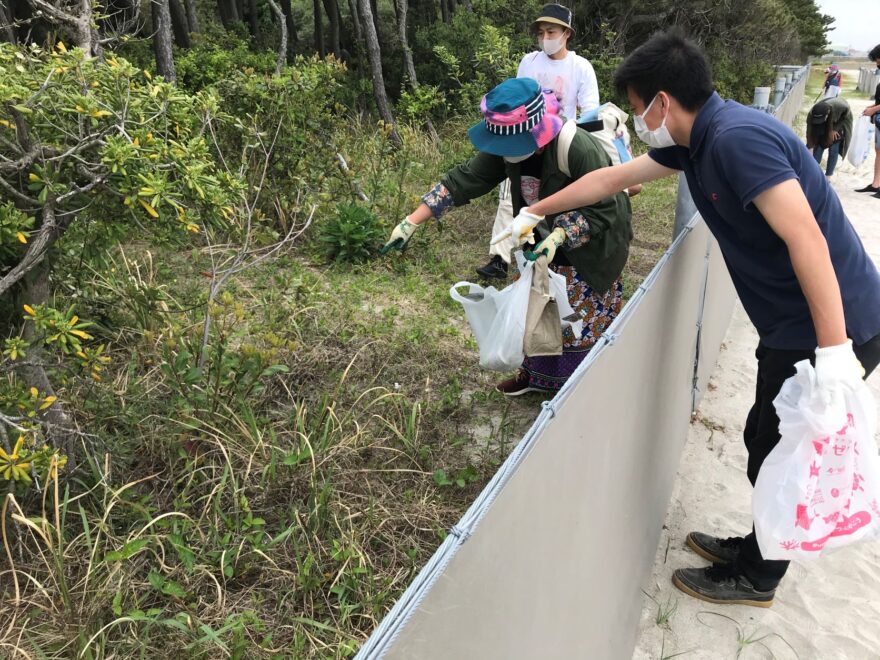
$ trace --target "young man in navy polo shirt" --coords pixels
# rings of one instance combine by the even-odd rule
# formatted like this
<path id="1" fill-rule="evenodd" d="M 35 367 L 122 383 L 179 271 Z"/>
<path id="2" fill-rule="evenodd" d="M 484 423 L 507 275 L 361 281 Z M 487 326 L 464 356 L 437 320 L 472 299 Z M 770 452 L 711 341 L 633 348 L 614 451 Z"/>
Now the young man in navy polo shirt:
<path id="1" fill-rule="evenodd" d="M 513 222 L 514 235 L 520 236 L 543 215 L 588 205 L 635 184 L 651 181 L 683 171 L 698 209 L 718 241 L 742 303 L 759 334 L 756 398 L 745 425 L 744 436 L 749 456 L 747 474 L 753 486 L 763 461 L 779 441 L 778 420 L 772 403 L 784 381 L 794 373 L 794 364 L 804 359 L 814 360 L 819 387 L 828 400 L 842 387 L 853 387 L 880 362 L 880 276 L 818 165 L 792 130 L 767 114 L 720 98 L 713 90 L 710 67 L 702 51 L 675 30 L 655 36 L 631 54 L 615 73 L 615 85 L 627 94 L 634 111 L 637 134 L 654 149 L 624 165 L 590 173 L 558 193 L 523 210 Z M 721 539 L 694 531 L 686 541 L 695 552 L 714 562 L 713 567 L 676 570 L 672 582 L 688 594 L 711 602 L 769 606 L 789 562 L 763 560 L 753 531 L 746 536 Z"/>

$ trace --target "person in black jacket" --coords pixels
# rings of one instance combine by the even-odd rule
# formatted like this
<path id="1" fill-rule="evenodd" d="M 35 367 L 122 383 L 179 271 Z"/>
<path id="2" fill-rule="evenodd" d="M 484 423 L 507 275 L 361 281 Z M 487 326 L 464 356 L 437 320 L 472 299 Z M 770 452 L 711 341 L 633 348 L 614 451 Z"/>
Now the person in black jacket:
<path id="1" fill-rule="evenodd" d="M 880 122 L 880 89 L 880 84 L 878 84 L 874 96 L 874 105 L 870 106 L 863 111 L 863 115 L 874 118 L 875 128 L 875 158 L 873 179 L 870 184 L 862 188 L 856 190 L 856 192 L 872 192 L 874 197 L 880 198 Z M 880 70 L 880 43 L 869 52 L 869 59 L 874 61 Z"/>

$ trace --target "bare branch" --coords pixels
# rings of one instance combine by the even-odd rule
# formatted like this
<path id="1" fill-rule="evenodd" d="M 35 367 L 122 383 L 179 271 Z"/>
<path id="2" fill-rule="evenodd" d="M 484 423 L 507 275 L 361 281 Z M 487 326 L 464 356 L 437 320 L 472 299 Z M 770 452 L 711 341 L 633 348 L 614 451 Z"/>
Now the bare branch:
<path id="1" fill-rule="evenodd" d="M 59 234 L 55 219 L 54 200 L 50 200 L 43 207 L 43 222 L 35 237 L 28 243 L 28 248 L 20 262 L 16 266 L 0 279 L 0 297 L 4 294 L 42 261 L 48 248 L 57 240 Z"/>
<path id="2" fill-rule="evenodd" d="M 2 177 L 0 177 L 0 186 L 8 193 L 19 201 L 32 207 L 38 208 L 40 206 L 40 202 L 36 199 L 28 196 L 22 193 L 10 184 Z"/>
<path id="3" fill-rule="evenodd" d="M 56 21 L 74 28 L 79 28 L 79 22 L 76 16 L 65 12 L 45 0 L 28 0 L 33 7 L 43 12 Z"/>
<path id="4" fill-rule="evenodd" d="M 280 28 L 281 36 L 275 70 L 275 76 L 279 76 L 286 61 L 287 45 L 288 38 L 286 18 L 283 13 L 280 7 L 275 0 L 267 0 L 273 12 L 278 20 Z"/>

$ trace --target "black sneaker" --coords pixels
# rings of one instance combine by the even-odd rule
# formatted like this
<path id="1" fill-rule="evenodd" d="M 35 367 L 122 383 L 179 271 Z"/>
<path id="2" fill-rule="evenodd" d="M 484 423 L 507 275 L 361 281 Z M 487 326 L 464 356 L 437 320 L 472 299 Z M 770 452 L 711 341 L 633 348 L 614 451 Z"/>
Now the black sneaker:
<path id="1" fill-rule="evenodd" d="M 880 192 L 880 187 L 874 186 L 870 184 L 860 189 L 856 189 L 855 192 L 864 193 L 876 193 Z"/>
<path id="2" fill-rule="evenodd" d="M 723 539 L 699 532 L 690 532 L 686 539 L 686 544 L 695 552 L 702 557 L 714 563 L 733 563 L 737 558 L 742 541 L 742 537 L 732 537 Z"/>
<path id="3" fill-rule="evenodd" d="M 873 198 L 880 198 L 880 192 L 877 192 L 872 195 Z"/>
<path id="4" fill-rule="evenodd" d="M 508 275 L 508 265 L 499 255 L 493 255 L 487 264 L 476 269 L 477 274 L 490 279 L 506 279 Z"/>
<path id="5" fill-rule="evenodd" d="M 719 604 L 736 604 L 767 608 L 773 604 L 775 588 L 768 591 L 757 590 L 747 578 L 732 566 L 724 564 L 716 564 L 707 568 L 695 568 L 679 569 L 674 572 L 672 582 L 678 589 L 695 598 L 708 602 Z"/>

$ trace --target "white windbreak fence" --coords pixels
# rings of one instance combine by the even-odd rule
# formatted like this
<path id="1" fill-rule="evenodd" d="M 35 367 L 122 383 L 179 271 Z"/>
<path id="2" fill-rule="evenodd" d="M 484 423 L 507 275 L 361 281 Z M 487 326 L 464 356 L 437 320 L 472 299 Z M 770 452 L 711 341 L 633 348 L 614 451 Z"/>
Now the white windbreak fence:
<path id="1" fill-rule="evenodd" d="M 859 76 L 857 84 L 858 90 L 866 94 L 872 95 L 875 93 L 877 85 L 880 84 L 880 69 L 873 67 L 861 67 L 859 70 Z"/>
<path id="2" fill-rule="evenodd" d="M 358 658 L 445 659 L 623 657 L 632 652 L 641 604 L 641 588 L 651 567 L 696 393 L 703 390 L 730 318 L 734 296 L 718 247 L 696 215 L 565 387 L 543 410 L 536 423 L 359 654 Z"/>
<path id="3" fill-rule="evenodd" d="M 717 245 L 700 217 L 695 214 L 602 338 L 555 398 L 545 404 L 535 423 L 362 648 L 356 660 L 511 660 L 631 657 L 643 601 L 641 589 L 650 574 L 689 421 L 706 387 L 732 314 L 735 293 Z M 799 100 L 776 108 L 790 122 L 801 102 L 807 77 L 803 74 L 789 92 Z"/>

